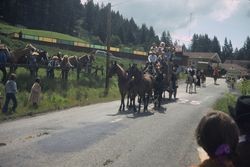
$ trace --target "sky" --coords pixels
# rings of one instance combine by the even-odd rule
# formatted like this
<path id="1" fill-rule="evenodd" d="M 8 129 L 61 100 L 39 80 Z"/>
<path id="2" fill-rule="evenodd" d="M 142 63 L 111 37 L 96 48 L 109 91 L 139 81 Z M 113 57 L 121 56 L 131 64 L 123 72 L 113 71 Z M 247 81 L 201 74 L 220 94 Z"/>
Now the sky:
<path id="1" fill-rule="evenodd" d="M 212 39 L 215 35 L 219 40 L 221 45 L 224 45 L 224 40 L 226 36 L 228 40 L 231 40 L 234 48 L 241 48 L 246 40 L 247 36 L 250 36 L 250 0 L 125 0 L 94 0 L 94 3 L 102 3 L 106 4 L 110 2 L 114 11 L 119 11 L 124 17 L 129 19 L 133 17 L 138 26 L 141 26 L 144 22 L 148 27 L 152 25 L 157 35 L 161 36 L 163 31 L 169 31 L 174 41 L 177 40 L 179 44 L 183 43 L 187 46 L 191 44 L 191 39 L 193 34 L 207 34 Z M 81 0 L 83 4 L 87 0 Z"/>

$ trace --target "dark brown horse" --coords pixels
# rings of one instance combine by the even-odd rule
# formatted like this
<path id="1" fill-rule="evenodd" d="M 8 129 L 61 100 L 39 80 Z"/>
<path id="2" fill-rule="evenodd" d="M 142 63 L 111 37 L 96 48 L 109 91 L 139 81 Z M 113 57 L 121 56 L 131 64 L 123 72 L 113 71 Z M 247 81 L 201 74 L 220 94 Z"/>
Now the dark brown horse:
<path id="1" fill-rule="evenodd" d="M 70 56 L 68 59 L 69 63 L 75 68 L 77 69 L 77 79 L 79 79 L 79 75 L 81 70 L 84 69 L 86 69 L 84 70 L 90 73 L 90 71 L 91 73 L 90 68 L 95 59 L 94 55 L 90 54 L 92 55 L 79 56 L 81 57 L 74 56 Z"/>
<path id="2" fill-rule="evenodd" d="M 109 72 L 108 75 L 110 79 L 114 74 L 115 76 L 115 73 L 118 77 L 118 84 L 121 97 L 121 103 L 119 109 L 119 111 L 124 111 L 125 109 L 125 97 L 128 91 L 128 83 L 129 81 L 127 72 L 118 64 L 116 62 L 112 62 L 108 72 Z"/>
<path id="3" fill-rule="evenodd" d="M 60 64 L 62 77 L 62 80 L 66 80 L 67 82 L 68 78 L 68 73 L 70 69 L 71 67 L 72 69 L 72 65 L 70 63 L 67 55 L 64 55 L 64 56 Z"/>
<path id="4" fill-rule="evenodd" d="M 140 112 L 141 104 L 141 103 L 143 99 L 144 107 L 144 112 L 148 110 L 149 99 L 152 94 L 154 80 L 153 76 L 147 73 L 145 75 L 142 70 L 141 72 L 136 66 L 133 66 L 128 70 L 129 76 L 130 79 L 131 77 L 129 89 L 133 92 L 133 96 L 130 98 L 135 98 L 136 95 L 140 96 L 138 98 L 139 105 L 138 108 L 138 113 Z M 134 105 L 133 107 L 135 112 L 136 112 L 136 109 Z"/>
<path id="5" fill-rule="evenodd" d="M 27 62 L 27 57 L 31 56 L 33 52 L 37 51 L 37 47 L 36 49 L 32 44 L 27 44 L 24 48 L 20 48 L 10 52 L 11 57 L 10 57 L 9 61 L 10 59 L 10 63 L 17 64 L 26 64 Z"/>
<path id="6" fill-rule="evenodd" d="M 9 51 L 7 48 L 8 52 L 8 61 L 7 63 L 11 64 L 10 69 L 10 73 L 14 73 L 17 68 L 16 64 L 29 64 L 29 61 L 30 59 L 37 50 L 32 44 L 27 44 L 24 48 L 20 48 L 12 51 Z M 29 67 L 32 76 L 34 69 L 33 67 Z M 39 69 L 35 69 L 36 72 Z M 37 54 L 39 55 L 38 52 Z M 3 68 L 5 68 L 4 66 Z"/>
<path id="7" fill-rule="evenodd" d="M 169 99 L 173 98 L 172 97 L 172 95 L 176 90 L 173 89 L 172 75 L 173 73 L 173 63 L 169 61 L 164 61 L 162 60 L 158 66 L 159 66 L 158 68 L 163 74 L 163 86 L 164 98 L 165 96 L 165 92 L 166 90 L 169 94 Z"/>

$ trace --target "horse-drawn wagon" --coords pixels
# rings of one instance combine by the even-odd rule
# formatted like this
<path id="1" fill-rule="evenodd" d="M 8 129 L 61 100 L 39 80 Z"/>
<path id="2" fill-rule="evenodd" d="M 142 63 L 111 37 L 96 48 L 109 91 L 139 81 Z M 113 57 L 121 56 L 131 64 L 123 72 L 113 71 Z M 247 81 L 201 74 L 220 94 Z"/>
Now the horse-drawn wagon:
<path id="1" fill-rule="evenodd" d="M 138 112 L 140 112 L 141 104 L 142 102 L 144 106 L 144 111 L 147 111 L 147 108 L 150 101 L 154 101 L 153 102 L 156 108 L 161 107 L 162 95 L 165 91 L 169 91 L 169 98 L 170 100 L 174 94 L 174 99 L 176 98 L 177 88 L 178 88 L 177 81 L 177 69 L 174 65 L 171 59 L 172 55 L 168 57 L 159 56 L 153 56 L 149 55 L 148 60 L 144 68 L 140 68 L 135 64 L 131 65 L 126 71 L 120 65 L 113 61 L 109 70 L 109 75 L 110 77 L 117 73 L 118 79 L 118 84 L 121 95 L 121 104 L 118 111 L 125 111 L 125 104 L 124 100 L 126 94 L 129 99 L 127 105 L 130 103 L 134 111 L 137 111 L 135 104 L 135 98 L 138 97 Z"/>

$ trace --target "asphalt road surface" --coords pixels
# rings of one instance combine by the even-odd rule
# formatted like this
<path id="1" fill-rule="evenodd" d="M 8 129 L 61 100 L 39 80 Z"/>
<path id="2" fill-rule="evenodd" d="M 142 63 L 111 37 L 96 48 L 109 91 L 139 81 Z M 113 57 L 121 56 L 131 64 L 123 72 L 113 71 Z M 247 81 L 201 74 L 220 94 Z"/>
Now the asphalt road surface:
<path id="1" fill-rule="evenodd" d="M 155 110 L 151 104 L 149 107 L 149 113 L 134 114 L 128 111 L 121 114 L 117 114 L 120 101 L 99 104 L 83 107 L 78 107 L 62 111 L 55 112 L 34 117 L 20 119 L 15 121 L 5 122 L 0 124 L 0 167 L 64 167 L 101 167 L 105 166 L 120 167 L 181 167 L 193 165 L 199 163 L 198 149 L 194 136 L 195 129 L 201 117 L 206 113 L 210 111 L 213 104 L 218 98 L 228 91 L 224 80 L 218 80 L 219 85 L 214 85 L 212 79 L 208 78 L 206 88 L 198 88 L 196 94 L 189 94 L 185 92 L 185 85 L 180 85 L 178 91 L 178 101 L 167 101 L 160 110 Z"/>

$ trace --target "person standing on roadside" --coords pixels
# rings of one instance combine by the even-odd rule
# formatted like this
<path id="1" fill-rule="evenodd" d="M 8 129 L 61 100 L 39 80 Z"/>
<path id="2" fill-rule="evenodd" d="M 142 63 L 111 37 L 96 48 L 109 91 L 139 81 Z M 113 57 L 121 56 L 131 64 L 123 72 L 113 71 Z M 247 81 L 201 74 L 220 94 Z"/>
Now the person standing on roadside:
<path id="1" fill-rule="evenodd" d="M 41 89 L 40 82 L 40 78 L 36 78 L 35 82 L 32 87 L 31 89 L 30 98 L 29 96 L 29 101 L 32 103 L 33 107 L 37 108 L 38 106 L 38 104 L 40 100 Z"/>
<path id="2" fill-rule="evenodd" d="M 16 95 L 17 91 L 17 85 L 15 81 L 16 79 L 16 74 L 12 73 L 10 76 L 9 80 L 6 82 L 5 87 L 5 92 L 6 96 L 5 97 L 5 101 L 2 111 L 3 113 L 7 113 L 8 111 L 8 106 L 11 99 L 13 103 L 12 109 L 12 112 L 15 112 L 16 111 L 17 103 Z"/>

